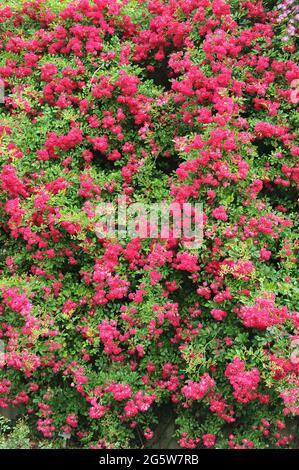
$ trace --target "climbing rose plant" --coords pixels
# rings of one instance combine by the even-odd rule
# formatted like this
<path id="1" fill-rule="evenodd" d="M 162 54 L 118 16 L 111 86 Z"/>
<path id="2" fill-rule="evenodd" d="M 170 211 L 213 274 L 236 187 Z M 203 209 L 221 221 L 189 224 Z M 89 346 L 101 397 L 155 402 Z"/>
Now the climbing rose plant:
<path id="1" fill-rule="evenodd" d="M 6 350 L 0 369 L 0 407 L 12 409 L 27 417 L 32 441 L 68 439 L 74 447 L 115 448 L 151 446 L 163 411 L 174 416 L 176 440 L 182 448 L 231 448 L 298 447 L 299 383 L 299 341 L 298 282 L 296 275 L 299 148 L 296 138 L 299 69 L 294 60 L 296 34 L 288 33 L 290 18 L 278 2 L 255 0 L 103 0 L 0 2 L 0 73 L 3 98 L 0 108 L 1 165 L 0 170 L 0 298 L 0 338 Z M 96 209 L 99 203 L 115 203 L 120 195 L 128 203 L 203 203 L 203 239 L 200 247 L 188 249 L 179 238 L 99 238 L 96 233 Z"/>

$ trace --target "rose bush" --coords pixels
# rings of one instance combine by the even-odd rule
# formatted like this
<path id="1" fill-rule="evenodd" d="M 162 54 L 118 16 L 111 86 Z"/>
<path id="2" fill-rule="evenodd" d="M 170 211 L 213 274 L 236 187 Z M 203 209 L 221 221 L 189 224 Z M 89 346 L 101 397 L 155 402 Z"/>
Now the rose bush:
<path id="1" fill-rule="evenodd" d="M 73 446 L 105 448 L 140 447 L 153 438 L 163 405 L 172 407 L 176 422 L 176 437 L 181 447 L 253 448 L 298 446 L 297 424 L 299 411 L 299 340 L 298 283 L 296 275 L 299 148 L 295 133 L 298 119 L 294 81 L 299 79 L 299 68 L 293 59 L 296 35 L 286 36 L 290 17 L 279 17 L 278 2 L 223 0 L 103 0 L 3 2 L 0 11 L 0 74 L 5 95 L 0 108 L 1 160 L 0 179 L 1 294 L 0 337 L 5 346 L 5 357 L 0 370 L 0 408 L 14 407 L 28 418 L 32 440 L 70 438 Z M 181 239 L 99 238 L 96 233 L 96 208 L 99 203 L 115 203 L 120 195 L 129 203 L 202 202 L 204 230 L 202 245 L 196 249 L 186 248 Z"/>

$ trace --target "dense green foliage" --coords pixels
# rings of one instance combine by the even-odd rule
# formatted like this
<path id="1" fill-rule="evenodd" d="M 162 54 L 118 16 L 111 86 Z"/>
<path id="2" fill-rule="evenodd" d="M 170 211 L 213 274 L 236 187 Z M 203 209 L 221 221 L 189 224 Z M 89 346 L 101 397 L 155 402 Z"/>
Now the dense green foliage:
<path id="1" fill-rule="evenodd" d="M 5 355 L 0 371 L 0 407 L 17 409 L 29 426 L 31 442 L 43 438 L 80 447 L 141 447 L 152 439 L 164 406 L 173 408 L 177 440 L 182 447 L 253 448 L 298 446 L 297 422 L 299 411 L 299 333 L 297 251 L 298 145 L 296 141 L 299 67 L 295 65 L 295 36 L 287 32 L 289 18 L 278 18 L 277 2 L 223 0 L 121 0 L 39 1 L 13 1 L 0 3 L 0 73 L 4 87 L 4 103 L 0 105 L 1 162 L 0 175 L 0 264 L 1 272 L 0 339 L 4 341 Z M 96 210 L 98 203 L 115 203 L 120 195 L 129 203 L 202 203 L 204 228 L 202 246 L 190 250 L 181 238 L 100 238 L 96 235 Z"/>

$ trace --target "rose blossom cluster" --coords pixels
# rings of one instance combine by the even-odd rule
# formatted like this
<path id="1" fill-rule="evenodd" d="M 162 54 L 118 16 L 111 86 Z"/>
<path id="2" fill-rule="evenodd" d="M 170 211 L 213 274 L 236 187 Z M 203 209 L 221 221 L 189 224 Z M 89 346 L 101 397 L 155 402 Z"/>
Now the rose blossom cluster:
<path id="1" fill-rule="evenodd" d="M 243 322 L 246 327 L 251 328 L 256 328 L 262 330 L 266 329 L 274 325 L 282 323 L 289 317 L 289 313 L 286 306 L 280 307 L 275 307 L 275 299 L 271 298 L 255 298 L 255 304 L 251 306 L 247 305 L 240 308 L 239 315 Z"/>
<path id="2" fill-rule="evenodd" d="M 235 358 L 232 363 L 227 366 L 225 372 L 225 377 L 228 379 L 234 390 L 233 395 L 238 403 L 247 403 L 254 400 L 259 396 L 257 391 L 260 380 L 260 374 L 257 368 L 254 368 L 249 371 L 245 371 L 245 363 L 238 358 Z"/>
<path id="3" fill-rule="evenodd" d="M 52 9 L 49 0 L 32 0 L 0 8 L 0 73 L 4 96 L 0 111 L 0 239 L 0 346 L 6 351 L 0 363 L 0 408 L 15 408 L 27 417 L 31 435 L 76 447 L 106 448 L 142 446 L 156 434 L 157 423 L 171 418 L 181 448 L 225 448 L 298 447 L 298 440 L 290 430 L 298 414 L 298 360 L 299 314 L 296 306 L 298 238 L 296 234 L 296 195 L 299 185 L 298 146 L 296 139 L 296 83 L 299 78 L 299 68 L 294 59 L 297 22 L 295 1 L 283 1 L 279 12 L 264 1 L 196 0 L 150 0 L 82 0 L 59 3 Z M 120 222 L 114 235 L 99 234 L 98 207 L 103 204 L 113 210 L 123 200 L 130 209 L 135 204 L 202 204 L 202 244 L 197 250 L 186 246 L 186 240 L 179 236 L 119 237 Z M 136 216 L 133 224 L 153 229 L 157 222 Z M 285 40 L 284 22 L 288 24 L 288 36 Z M 192 226 L 197 222 L 192 212 Z"/>

